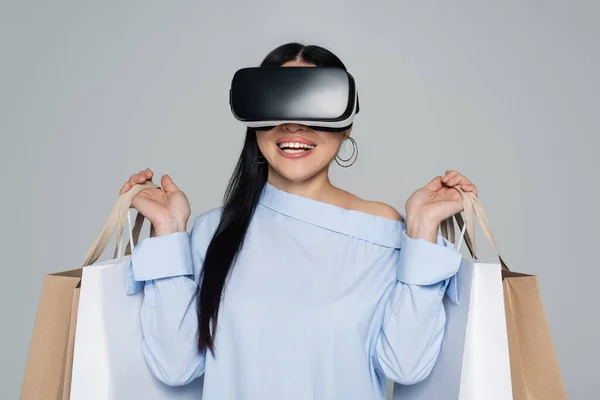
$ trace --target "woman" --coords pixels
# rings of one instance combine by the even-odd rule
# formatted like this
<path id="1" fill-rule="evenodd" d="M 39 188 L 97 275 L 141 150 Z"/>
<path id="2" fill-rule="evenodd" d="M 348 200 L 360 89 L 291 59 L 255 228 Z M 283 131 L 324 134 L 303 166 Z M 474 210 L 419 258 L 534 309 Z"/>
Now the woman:
<path id="1" fill-rule="evenodd" d="M 350 132 L 320 132 L 303 125 L 286 123 L 266 131 L 247 131 L 244 147 L 226 194 L 223 206 L 196 216 L 190 234 L 185 231 L 191 208 L 185 195 L 167 174 L 161 178 L 161 189 L 144 190 L 134 197 L 131 205 L 153 222 L 157 236 L 143 240 L 134 250 L 131 263 L 133 284 L 145 292 L 141 317 L 144 336 L 143 348 L 149 366 L 158 378 L 169 385 L 183 385 L 204 375 L 204 400 L 257 399 L 385 399 L 385 376 L 402 384 L 412 384 L 426 378 L 437 359 L 446 322 L 442 299 L 460 264 L 461 255 L 437 233 L 441 220 L 462 211 L 462 199 L 455 186 L 476 194 L 476 187 L 457 171 L 448 171 L 412 194 L 406 204 L 406 219 L 387 204 L 364 200 L 330 184 L 327 170 Z M 290 43 L 273 50 L 260 66 L 346 67 L 335 55 L 320 47 Z M 121 190 L 121 194 L 153 177 L 153 172 L 147 169 L 131 176 Z M 282 150 L 280 143 L 309 143 L 309 154 Z"/>

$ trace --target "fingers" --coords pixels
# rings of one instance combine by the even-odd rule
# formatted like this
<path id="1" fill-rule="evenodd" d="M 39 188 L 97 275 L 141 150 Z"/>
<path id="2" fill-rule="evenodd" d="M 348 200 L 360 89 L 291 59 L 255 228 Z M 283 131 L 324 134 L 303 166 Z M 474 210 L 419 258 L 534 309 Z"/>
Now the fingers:
<path id="1" fill-rule="evenodd" d="M 446 171 L 446 174 L 442 179 L 443 184 L 449 187 L 453 187 L 459 185 L 471 184 L 470 183 L 462 174 L 461 174 L 456 171 Z"/>
<path id="2" fill-rule="evenodd" d="M 458 174 L 459 174 L 458 171 L 452 170 L 446 170 L 443 179 L 444 183 L 448 181 L 450 179 L 454 177 Z"/>
<path id="3" fill-rule="evenodd" d="M 129 179 L 122 187 L 120 191 L 120 195 L 122 195 L 131 189 L 134 185 L 143 183 L 149 180 L 151 180 L 154 174 L 149 168 L 145 168 L 147 169 L 143 170 L 136 174 L 131 175 Z"/>
<path id="4" fill-rule="evenodd" d="M 133 185 L 136 184 L 140 184 L 145 182 L 146 181 L 151 179 L 153 175 L 152 171 L 148 169 L 144 170 L 139 172 L 140 173 L 134 174 L 132 175 L 129 182 Z"/>
<path id="5" fill-rule="evenodd" d="M 442 178 L 443 183 L 447 186 L 452 187 L 457 185 L 463 183 L 466 179 L 463 175 L 457 172 L 458 171 L 446 171 L 446 175 Z"/>
<path id="6" fill-rule="evenodd" d="M 477 197 L 477 190 L 476 186 L 472 183 L 465 177 L 457 171 L 453 170 L 447 170 L 445 175 L 442 179 L 443 184 L 449 187 L 454 187 L 459 186 L 465 192 L 473 192 Z"/>

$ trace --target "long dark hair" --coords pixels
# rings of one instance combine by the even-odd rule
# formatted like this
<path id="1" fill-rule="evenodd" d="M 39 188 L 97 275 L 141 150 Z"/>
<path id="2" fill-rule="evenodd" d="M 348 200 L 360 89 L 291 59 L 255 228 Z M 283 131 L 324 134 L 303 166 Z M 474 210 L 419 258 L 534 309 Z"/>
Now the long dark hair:
<path id="1" fill-rule="evenodd" d="M 262 156 L 257 143 L 256 131 L 248 128 L 243 149 L 225 193 L 220 222 L 207 249 L 201 276 L 201 282 L 196 293 L 198 324 L 198 346 L 200 351 L 208 348 L 214 356 L 215 350 L 214 341 L 220 304 L 227 278 L 241 248 L 249 225 L 267 180 L 268 167 L 266 162 L 259 162 Z M 347 69 L 341 60 L 331 52 L 319 46 L 289 43 L 278 47 L 269 53 L 260 65 L 262 67 L 277 67 L 294 60 L 304 61 L 320 67 L 335 67 Z"/>

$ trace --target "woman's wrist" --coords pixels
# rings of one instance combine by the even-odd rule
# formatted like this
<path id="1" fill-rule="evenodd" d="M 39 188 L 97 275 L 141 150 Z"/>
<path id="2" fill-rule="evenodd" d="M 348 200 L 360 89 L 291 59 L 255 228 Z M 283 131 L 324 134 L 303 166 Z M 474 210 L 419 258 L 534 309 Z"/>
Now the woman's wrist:
<path id="1" fill-rule="evenodd" d="M 438 229 L 440 222 L 433 218 L 428 217 L 419 215 L 411 216 L 407 215 L 407 222 L 406 224 L 407 228 L 406 233 L 408 237 L 415 239 L 423 239 L 430 242 L 437 243 Z"/>
<path id="2" fill-rule="evenodd" d="M 156 226 L 154 226 L 155 234 L 157 236 L 165 236 L 173 233 L 180 232 L 186 232 L 186 223 L 182 223 L 177 221 L 170 221 Z"/>

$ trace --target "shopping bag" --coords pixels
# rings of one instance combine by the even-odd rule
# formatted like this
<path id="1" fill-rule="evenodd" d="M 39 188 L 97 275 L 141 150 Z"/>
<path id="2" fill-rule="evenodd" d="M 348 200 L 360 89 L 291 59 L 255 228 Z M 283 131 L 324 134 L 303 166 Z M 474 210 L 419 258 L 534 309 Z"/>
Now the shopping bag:
<path id="1" fill-rule="evenodd" d="M 46 275 L 44 279 L 26 365 L 20 398 L 22 400 L 68 400 L 70 392 L 74 342 L 82 272 L 82 267 L 61 272 Z M 143 220 L 138 218 L 132 232 L 134 244 L 139 236 Z M 147 184 L 134 188 L 128 196 L 132 197 L 140 191 L 151 186 Z M 96 248 L 103 249 L 108 243 L 109 238 L 104 242 L 98 242 Z M 130 253 L 130 243 L 126 249 Z M 101 255 L 97 253 L 96 259 Z"/>
<path id="2" fill-rule="evenodd" d="M 67 271 L 46 275 L 44 279 L 26 365 L 20 400 L 63 400 L 68 394 L 70 371 L 72 360 L 72 354 L 69 350 L 73 343 L 73 317 L 76 316 L 79 290 L 79 285 L 81 278 L 81 269 Z"/>
<path id="3" fill-rule="evenodd" d="M 143 335 L 141 328 L 140 314 L 143 297 L 143 290 L 132 296 L 126 294 L 126 283 L 130 259 L 129 250 L 135 246 L 135 241 L 144 218 L 139 213 L 134 228 L 129 221 L 130 234 L 129 247 L 124 256 L 121 250 L 121 236 L 125 220 L 129 215 L 129 207 L 131 199 L 135 193 L 130 191 L 120 198 L 102 231 L 87 253 L 83 267 L 77 316 L 71 384 L 71 400 L 128 400 L 132 399 L 179 400 L 201 400 L 202 388 L 202 378 L 184 386 L 171 387 L 164 384 L 155 377 L 147 365 L 142 348 Z M 99 263 L 95 263 L 116 229 L 118 248 L 113 259 Z M 133 186 L 140 189 L 155 186 L 147 181 L 146 186 Z"/>
<path id="4" fill-rule="evenodd" d="M 511 366 L 511 372 L 513 392 L 513 400 L 535 400 L 539 399 L 558 400 L 564 400 L 568 398 L 566 392 L 548 323 L 541 298 L 536 275 L 515 272 L 509 269 L 503 261 L 504 267 L 502 271 L 503 289 Z M 490 229 L 481 205 L 474 196 L 473 206 L 483 221 L 482 227 L 486 235 L 493 241 Z"/>
<path id="5" fill-rule="evenodd" d="M 78 268 L 61 272 L 46 275 L 44 279 L 23 381 L 20 400 L 69 400 L 70 393 L 74 345 L 82 272 L 82 268 Z M 140 235 L 143 220 L 139 214 L 132 232 L 134 244 Z M 140 191 L 153 185 L 149 183 L 134 188 L 127 196 L 132 197 Z M 104 249 L 111 237 L 104 237 L 102 242 L 96 243 L 95 249 Z M 131 243 L 127 247 L 127 255 L 131 250 Z M 94 261 L 101 255 L 94 253 Z M 84 266 L 92 262 L 91 258 Z M 111 224 L 107 223 L 106 230 Z"/>
<path id="6" fill-rule="evenodd" d="M 499 262 L 485 263 L 478 261 L 474 254 L 474 219 L 483 224 L 480 207 L 476 210 L 473 203 L 477 198 L 461 191 L 465 211 L 466 225 L 460 215 L 454 216 L 462 230 L 460 246 L 463 239 L 473 254 L 463 258 L 453 286 L 447 289 L 456 292 L 458 303 L 450 301 L 449 296 L 445 297 L 443 304 L 447 316 L 446 327 L 439 356 L 429 376 L 422 381 L 413 385 L 395 385 L 393 398 L 400 400 L 503 400 L 513 399 L 507 327 L 506 322 L 502 279 L 503 261 L 500 257 Z M 442 233 L 447 237 L 447 230 L 443 224 Z M 454 241 L 454 234 L 452 229 L 451 240 Z"/>
<path id="7" fill-rule="evenodd" d="M 536 276 L 510 270 L 500 254 L 481 204 L 476 196 L 458 189 L 462 196 L 465 209 L 466 225 L 460 214 L 454 216 L 462 232 L 460 245 L 464 239 L 472 259 L 472 264 L 464 262 L 461 266 L 472 265 L 473 274 L 459 271 L 458 280 L 459 305 L 445 301 L 444 306 L 449 317 L 439 359 L 428 378 L 412 387 L 396 387 L 395 395 L 403 399 L 470 399 L 563 400 L 567 397 L 540 295 Z M 481 266 L 486 265 L 478 262 L 475 249 L 474 224 L 476 218 L 485 236 L 497 252 L 499 264 L 486 264 L 487 274 L 494 270 L 494 277 L 490 274 L 484 291 L 477 277 Z M 442 235 L 455 243 L 453 220 L 449 219 L 442 224 Z M 504 326 L 497 320 L 498 306 L 497 302 L 499 281 L 502 287 Z M 502 349 L 502 363 L 494 366 L 502 366 L 502 375 L 496 375 L 496 382 L 489 365 L 498 362 L 498 349 Z M 494 322 L 487 315 L 490 326 L 480 326 L 485 322 L 485 312 L 492 310 L 487 303 L 494 297 Z M 506 351 L 508 355 L 510 370 L 510 386 L 506 380 Z M 482 336 L 485 330 L 495 336 L 486 338 Z M 487 389 L 490 384 L 493 389 L 503 388 L 498 393 Z M 465 279 L 465 275 L 474 277 L 470 283 Z M 500 329 L 506 329 L 507 349 L 504 333 Z M 512 390 L 507 393 L 508 386 Z"/>
<path id="8" fill-rule="evenodd" d="M 535 275 L 516 272 L 509 269 L 500 256 L 503 267 L 502 274 L 503 290 L 509 348 L 512 384 L 512 394 L 514 400 L 536 400 L 540 399 L 557 400 L 566 400 L 567 396 L 542 301 L 537 279 Z M 498 253 L 498 250 L 481 204 L 475 196 L 471 196 L 475 212 L 482 220 L 481 226 L 485 235 L 492 243 Z M 475 257 L 475 246 L 468 237 L 466 242 L 471 254 Z"/>

